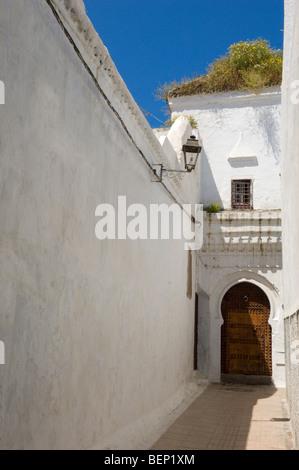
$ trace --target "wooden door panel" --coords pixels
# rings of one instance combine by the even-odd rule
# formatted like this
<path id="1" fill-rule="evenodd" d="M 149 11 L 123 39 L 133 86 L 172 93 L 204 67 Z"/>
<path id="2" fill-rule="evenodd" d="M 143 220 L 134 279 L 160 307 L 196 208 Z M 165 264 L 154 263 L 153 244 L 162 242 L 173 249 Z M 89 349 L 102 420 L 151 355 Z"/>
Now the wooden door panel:
<path id="1" fill-rule="evenodd" d="M 224 321 L 221 332 L 221 349 L 222 357 L 221 363 L 222 373 L 233 374 L 256 375 L 271 375 L 271 328 L 268 322 L 270 311 L 270 307 L 268 299 L 264 292 L 255 285 L 248 283 L 240 283 L 230 289 L 224 297 L 222 304 L 222 313 Z"/>

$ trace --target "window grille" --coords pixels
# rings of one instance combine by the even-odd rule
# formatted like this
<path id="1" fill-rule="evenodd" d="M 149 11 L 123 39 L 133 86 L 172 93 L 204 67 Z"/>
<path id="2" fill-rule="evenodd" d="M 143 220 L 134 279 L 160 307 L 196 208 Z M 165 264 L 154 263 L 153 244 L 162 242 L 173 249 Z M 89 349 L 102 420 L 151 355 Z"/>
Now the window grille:
<path id="1" fill-rule="evenodd" d="M 252 180 L 232 180 L 232 209 L 252 209 Z"/>

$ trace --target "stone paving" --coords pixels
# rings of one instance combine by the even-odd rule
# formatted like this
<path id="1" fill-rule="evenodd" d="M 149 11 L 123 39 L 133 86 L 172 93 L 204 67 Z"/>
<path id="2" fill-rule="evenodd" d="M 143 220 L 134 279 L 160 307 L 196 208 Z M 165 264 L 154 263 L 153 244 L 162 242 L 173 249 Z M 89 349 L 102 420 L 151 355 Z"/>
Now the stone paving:
<path id="1" fill-rule="evenodd" d="M 210 384 L 202 393 L 170 427 L 153 446 L 151 450 L 293 450 L 291 425 L 287 408 L 285 389 L 278 389 L 271 385 Z"/>

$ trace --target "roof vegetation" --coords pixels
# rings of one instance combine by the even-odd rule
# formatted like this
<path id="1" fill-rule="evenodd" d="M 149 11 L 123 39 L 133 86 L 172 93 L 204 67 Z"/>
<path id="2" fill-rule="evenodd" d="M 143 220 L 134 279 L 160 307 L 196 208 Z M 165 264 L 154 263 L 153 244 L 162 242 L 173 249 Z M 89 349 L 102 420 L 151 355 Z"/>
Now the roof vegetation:
<path id="1" fill-rule="evenodd" d="M 272 49 L 268 41 L 263 39 L 258 39 L 251 41 L 245 41 L 234 44 L 230 46 L 226 55 L 215 60 L 208 68 L 205 74 L 191 79 L 183 79 L 179 82 L 174 82 L 160 86 L 156 91 L 157 98 L 165 100 L 168 103 L 169 98 L 190 95 L 232 91 L 237 90 L 246 90 L 257 93 L 261 91 L 264 87 L 276 86 L 280 85 L 282 80 L 282 51 Z"/>

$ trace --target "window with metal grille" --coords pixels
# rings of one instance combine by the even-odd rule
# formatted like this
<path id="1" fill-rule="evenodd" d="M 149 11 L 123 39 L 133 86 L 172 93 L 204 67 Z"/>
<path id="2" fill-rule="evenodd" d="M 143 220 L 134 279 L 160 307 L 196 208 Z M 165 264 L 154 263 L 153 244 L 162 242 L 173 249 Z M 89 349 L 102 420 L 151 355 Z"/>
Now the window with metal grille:
<path id="1" fill-rule="evenodd" d="M 252 180 L 247 180 L 232 180 L 232 209 L 252 209 Z"/>

